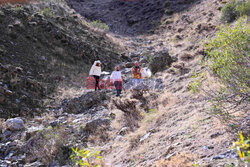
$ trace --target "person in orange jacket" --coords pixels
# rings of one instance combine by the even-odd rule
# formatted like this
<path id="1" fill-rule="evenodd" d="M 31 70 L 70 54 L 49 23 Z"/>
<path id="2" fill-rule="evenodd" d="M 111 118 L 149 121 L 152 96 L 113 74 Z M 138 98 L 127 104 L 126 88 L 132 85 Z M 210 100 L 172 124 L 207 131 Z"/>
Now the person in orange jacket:
<path id="1" fill-rule="evenodd" d="M 141 79 L 142 77 L 141 72 L 142 74 L 142 69 L 139 65 L 139 63 L 137 60 L 134 65 L 134 67 L 132 67 L 132 73 L 134 78 L 137 79 Z"/>
<path id="2" fill-rule="evenodd" d="M 142 81 L 143 83 L 142 74 L 142 69 L 143 71 L 142 67 L 139 66 L 139 62 L 137 60 L 134 65 L 134 67 L 132 67 L 132 71 L 133 77 L 134 77 L 132 81 L 133 89 L 138 89 L 138 85 L 139 86 Z"/>

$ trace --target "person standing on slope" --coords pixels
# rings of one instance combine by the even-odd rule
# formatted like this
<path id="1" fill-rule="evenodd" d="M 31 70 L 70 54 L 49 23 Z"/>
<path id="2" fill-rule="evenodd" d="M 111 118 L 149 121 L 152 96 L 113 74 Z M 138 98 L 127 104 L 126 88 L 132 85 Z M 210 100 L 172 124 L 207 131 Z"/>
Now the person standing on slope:
<path id="1" fill-rule="evenodd" d="M 123 81 L 121 72 L 120 71 L 120 67 L 118 66 L 116 66 L 115 71 L 113 71 L 110 78 L 111 82 L 115 82 L 114 83 L 117 93 L 117 95 L 115 96 L 119 97 L 122 90 L 122 81 Z"/>
<path id="2" fill-rule="evenodd" d="M 142 67 L 139 66 L 139 62 L 137 60 L 134 65 L 134 67 L 132 67 L 132 71 L 133 77 L 134 77 L 132 81 L 133 87 L 133 89 L 137 89 L 137 86 L 140 85 L 141 82 L 143 82 L 142 78 L 141 80 L 142 76 Z"/>
<path id="3" fill-rule="evenodd" d="M 142 73 L 142 69 L 139 65 L 139 63 L 137 60 L 134 65 L 134 67 L 132 67 L 132 73 L 134 78 L 137 79 L 141 79 L 142 78 L 141 73 Z"/>
<path id="4" fill-rule="evenodd" d="M 91 68 L 89 72 L 89 75 L 94 77 L 95 79 L 95 92 L 97 89 L 100 90 L 100 87 L 99 83 L 101 74 L 102 73 L 101 68 L 101 63 L 98 59 L 98 61 L 95 61 Z"/>

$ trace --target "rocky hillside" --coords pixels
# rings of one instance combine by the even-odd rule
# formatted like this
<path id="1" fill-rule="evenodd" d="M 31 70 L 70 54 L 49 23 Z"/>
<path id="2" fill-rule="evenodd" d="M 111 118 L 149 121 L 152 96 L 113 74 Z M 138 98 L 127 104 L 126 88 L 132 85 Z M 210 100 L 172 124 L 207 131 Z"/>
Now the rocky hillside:
<path id="1" fill-rule="evenodd" d="M 188 10 L 192 5 L 200 1 L 186 0 L 176 0 L 172 1 L 162 0 L 96 0 L 92 1 L 84 0 L 80 1 L 76 0 L 67 0 L 69 5 L 86 18 L 90 20 L 100 20 L 106 23 L 110 27 L 111 31 L 116 33 L 128 35 L 132 35 L 145 33 L 152 31 L 158 27 L 161 23 L 161 19 L 165 16 L 169 16 L 176 12 L 180 12 L 184 10 Z"/>
<path id="2" fill-rule="evenodd" d="M 47 2 L 46 1 L 39 3 L 35 3 L 23 5 L 5 5 L 0 7 L 0 63 L 0 114 L 2 118 L 6 118 L 18 116 L 26 116 L 41 112 L 41 108 L 55 91 L 58 85 L 62 83 L 79 87 L 83 86 L 91 64 L 97 59 L 101 60 L 104 66 L 104 70 L 110 69 L 121 61 L 121 48 L 115 44 L 101 31 L 94 30 L 94 27 L 89 27 L 82 17 L 64 3 L 60 1 L 53 1 Z"/>
<path id="3" fill-rule="evenodd" d="M 241 131 L 245 134 L 249 134 L 249 107 L 241 108 L 226 121 L 211 112 L 211 99 L 208 95 L 208 91 L 218 89 L 217 79 L 204 68 L 200 63 L 206 56 L 203 45 L 208 37 L 213 37 L 221 24 L 220 17 L 222 7 L 230 0 L 106 0 L 67 0 L 67 4 L 63 1 L 50 1 L 34 2 L 23 5 L 9 5 L 0 7 L 0 46 L 0 61 L 1 65 L 0 78 L 0 114 L 0 138 L 0 166 L 23 166 L 28 167 L 45 166 L 56 167 L 60 166 L 69 167 L 78 165 L 69 158 L 73 153 L 72 148 L 84 149 L 93 152 L 100 151 L 101 161 L 88 157 L 92 165 L 123 167 L 187 167 L 200 166 L 209 167 L 248 166 L 240 161 L 239 156 L 232 148 L 232 143 L 238 137 L 236 132 Z M 115 91 L 110 89 L 96 91 L 86 90 L 84 82 L 91 63 L 98 59 L 102 60 L 106 71 L 111 72 L 118 63 L 125 78 L 125 89 L 120 97 L 115 97 Z M 131 69 L 134 61 L 139 61 L 142 67 L 149 67 L 154 75 L 145 84 L 139 85 L 139 89 L 128 89 L 131 82 Z M 191 92 L 194 75 L 205 72 L 207 76 L 198 87 L 202 90 L 195 94 Z M 101 26 L 110 29 L 101 30 L 94 26 L 97 20 L 101 20 Z M 110 75 L 104 75 L 102 79 L 107 79 Z M 59 88 L 63 88 L 64 92 L 57 92 Z"/>

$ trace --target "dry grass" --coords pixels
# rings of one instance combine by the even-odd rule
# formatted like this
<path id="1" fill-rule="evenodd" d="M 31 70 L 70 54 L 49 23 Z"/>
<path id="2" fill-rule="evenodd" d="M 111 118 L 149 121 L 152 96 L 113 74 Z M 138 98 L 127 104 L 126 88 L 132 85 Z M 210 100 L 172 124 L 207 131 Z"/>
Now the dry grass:
<path id="1" fill-rule="evenodd" d="M 29 140 L 25 146 L 25 148 L 27 151 L 27 160 L 25 160 L 29 162 L 33 161 L 38 158 L 39 159 L 45 164 L 48 165 L 53 162 L 55 158 L 62 162 L 63 163 L 69 158 L 70 150 L 69 148 L 65 147 L 66 143 L 71 139 L 71 135 L 63 126 L 59 127 L 51 128 L 51 127 L 39 132 Z"/>
<path id="2" fill-rule="evenodd" d="M 6 127 L 5 122 L 5 120 L 0 118 L 0 133 L 4 133 L 3 132 Z"/>
<path id="3" fill-rule="evenodd" d="M 7 3 L 14 4 L 21 4 L 30 2 L 32 0 L 0 0 L 0 5 L 3 4 L 9 4 Z"/>
<path id="4" fill-rule="evenodd" d="M 163 160 L 163 159 L 156 162 L 156 166 L 159 167 L 193 167 L 195 163 L 195 158 L 194 158 L 195 156 L 191 154 L 185 153 L 180 153 L 182 154 L 177 154 L 174 156 L 169 160 Z"/>
<path id="5" fill-rule="evenodd" d="M 58 86 L 57 93 L 57 101 L 60 102 L 65 99 L 71 99 L 79 97 L 85 93 L 86 93 L 87 90 L 83 88 L 79 88 L 71 87 L 69 88 L 61 86 L 59 88 Z"/>
<path id="6" fill-rule="evenodd" d="M 114 104 L 117 109 L 121 110 L 124 114 L 124 118 L 125 126 L 130 127 L 130 128 L 133 132 L 137 127 L 138 129 L 139 125 L 138 121 L 139 121 L 143 118 L 140 111 L 139 112 L 138 104 L 138 100 L 126 98 L 125 99 L 121 99 L 115 98 L 117 99 L 113 99 L 112 103 Z"/>

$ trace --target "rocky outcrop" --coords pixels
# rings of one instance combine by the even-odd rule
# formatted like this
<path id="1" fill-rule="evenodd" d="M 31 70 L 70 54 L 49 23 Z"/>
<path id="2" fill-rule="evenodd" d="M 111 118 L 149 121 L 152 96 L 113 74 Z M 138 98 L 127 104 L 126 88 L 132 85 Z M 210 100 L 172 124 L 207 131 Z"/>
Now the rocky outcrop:
<path id="1" fill-rule="evenodd" d="M 61 105 L 64 107 L 64 111 L 68 113 L 75 113 L 75 114 L 79 113 L 83 113 L 85 112 L 92 107 L 98 104 L 101 104 L 103 101 L 108 99 L 109 98 L 106 93 L 105 91 L 98 91 L 96 92 L 89 92 L 79 97 L 68 101 L 66 99 L 65 102 Z"/>
<path id="2" fill-rule="evenodd" d="M 149 67 L 154 75 L 157 72 L 162 71 L 166 69 L 171 66 L 172 63 L 176 61 L 177 61 L 177 59 L 173 57 L 170 56 L 168 51 L 169 50 L 165 49 L 161 51 L 152 56 L 152 59 L 150 63 L 149 62 Z"/>

